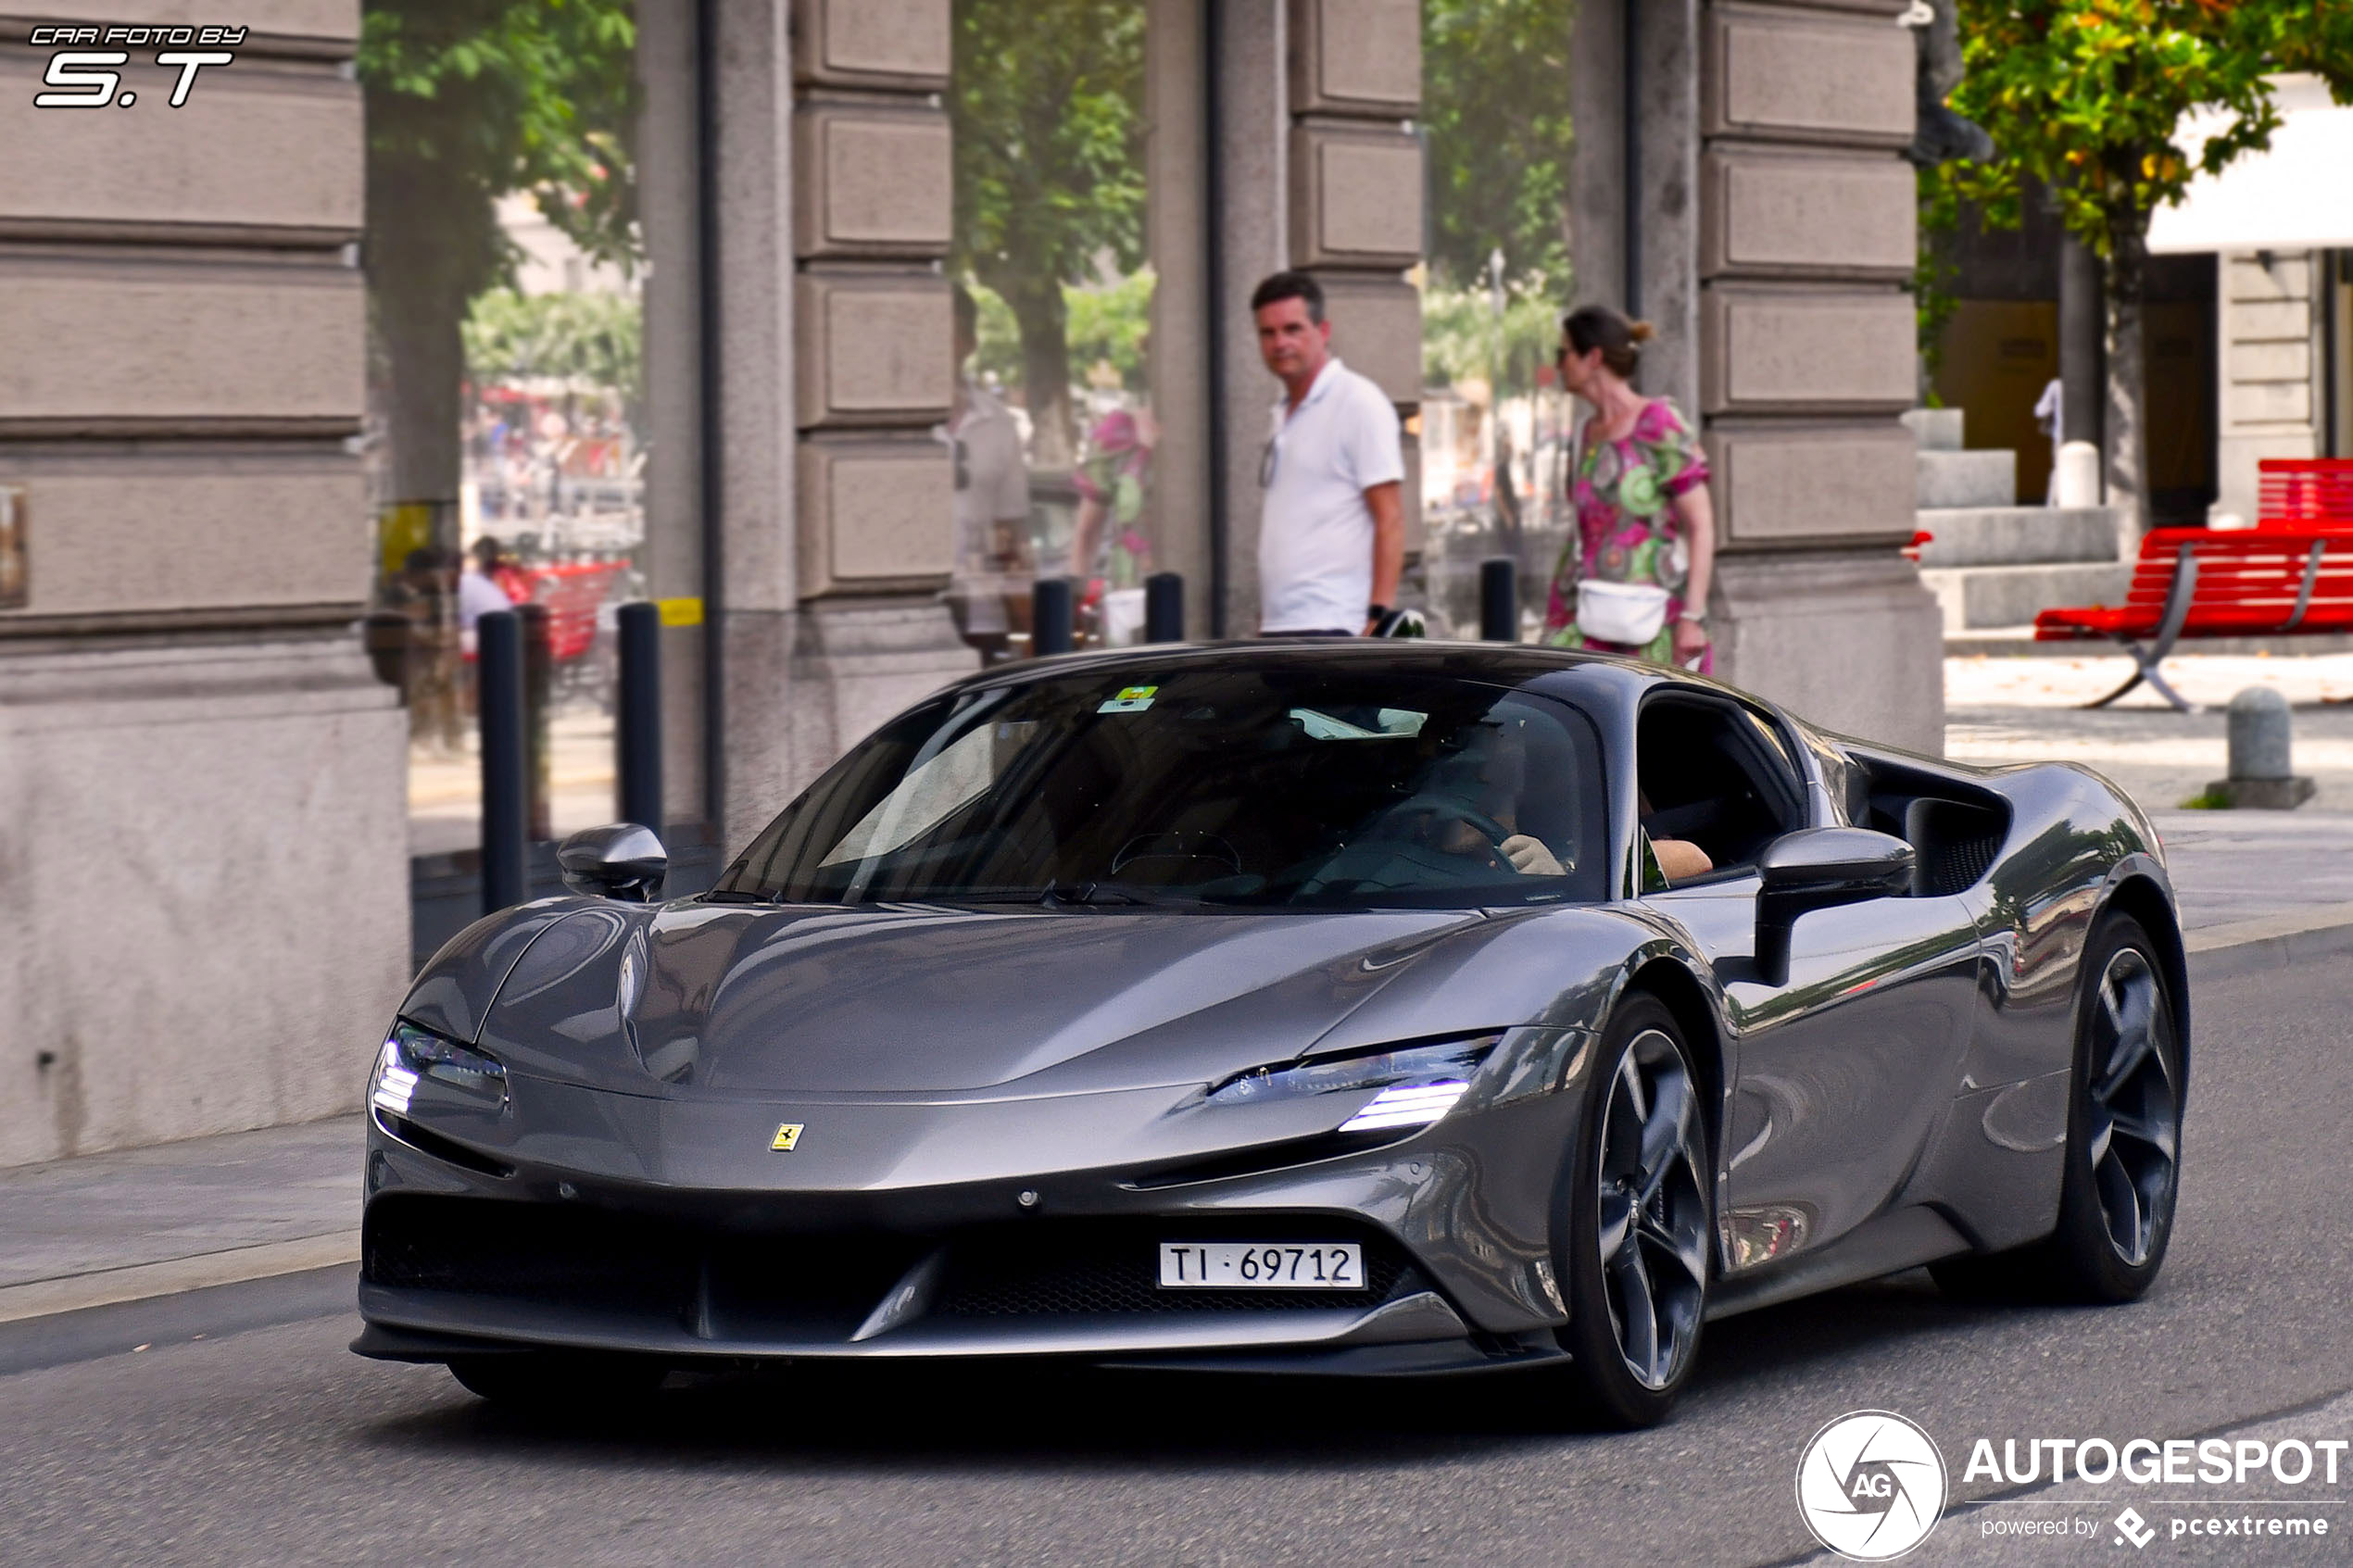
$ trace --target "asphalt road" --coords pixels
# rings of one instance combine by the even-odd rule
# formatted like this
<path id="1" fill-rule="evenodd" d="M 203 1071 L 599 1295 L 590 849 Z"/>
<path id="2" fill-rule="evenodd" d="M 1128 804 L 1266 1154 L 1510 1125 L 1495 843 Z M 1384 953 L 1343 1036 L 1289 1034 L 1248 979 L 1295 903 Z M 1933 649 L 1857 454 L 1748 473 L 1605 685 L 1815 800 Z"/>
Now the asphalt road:
<path id="1" fill-rule="evenodd" d="M 206 1336 L 183 1317 L 144 1349 L 0 1377 L 0 1563 L 929 1564 L 1767 1564 L 1807 1560 L 1814 1549 L 1793 1500 L 1800 1448 L 1824 1422 L 1859 1407 L 1900 1411 L 1939 1438 L 1961 1499 L 1910 1562 L 2160 1561 L 2267 1564 L 2353 1562 L 2353 1461 L 2335 1486 L 2023 1488 L 1960 1476 L 1973 1437 L 2245 1436 L 2353 1436 L 2353 1062 L 2345 1049 L 2353 957 L 2201 984 L 2182 1216 L 2166 1274 L 2145 1303 L 2104 1311 L 1949 1304 L 1919 1274 L 1716 1324 L 1679 1418 L 1655 1433 L 1599 1436 L 1564 1424 L 1548 1383 L 1495 1378 L 1440 1388 L 1077 1374 L 793 1373 L 678 1390 L 591 1425 L 541 1424 L 490 1413 L 437 1370 L 377 1366 L 345 1353 L 357 1320 L 340 1315 Z M 2330 1518 L 2331 1539 L 2158 1539 L 2139 1552 L 2115 1543 L 2107 1523 L 2128 1502 L 2163 1531 L 2172 1516 L 2279 1513 Z M 2096 1519 L 2095 1537 L 1989 1537 L 1987 1520 Z"/>

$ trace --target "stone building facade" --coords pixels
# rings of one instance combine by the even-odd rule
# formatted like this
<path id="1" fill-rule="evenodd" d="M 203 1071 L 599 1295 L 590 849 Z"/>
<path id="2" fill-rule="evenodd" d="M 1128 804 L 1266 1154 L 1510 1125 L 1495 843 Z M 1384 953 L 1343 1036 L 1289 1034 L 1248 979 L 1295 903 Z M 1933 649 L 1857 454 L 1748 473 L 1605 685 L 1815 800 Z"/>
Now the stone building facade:
<path id="1" fill-rule="evenodd" d="M 162 128 L 143 109 L 61 115 L 30 107 L 44 57 L 12 22 L 1 51 L 0 225 L 0 476 L 21 510 L 30 589 L 0 629 L 0 1164 L 296 1119 L 351 1107 L 409 954 L 401 713 L 367 669 L 357 630 L 371 546 L 356 456 L 365 352 L 361 121 L 355 0 L 255 0 L 245 48 Z M 733 846 L 884 716 L 974 665 L 944 607 L 953 460 L 935 432 L 950 404 L 950 0 L 711 0 L 639 8 L 647 234 L 646 381 L 662 432 L 643 560 L 651 595 L 701 603 L 701 621 L 667 632 L 670 823 Z M 1594 0 L 1579 19 L 1578 256 L 1587 296 L 1630 302 L 1664 328 L 1648 379 L 1704 420 L 1726 543 L 1713 617 L 1725 674 L 1819 721 L 1935 750 L 1942 736 L 1937 610 L 1897 550 L 1911 528 L 1912 445 L 1897 418 L 1915 386 L 1909 301 L 1912 46 L 1886 0 Z M 1325 279 L 1340 351 L 1412 414 L 1421 395 L 1418 297 L 1404 277 L 1423 244 L 1416 0 L 1149 0 L 1147 76 L 1161 562 L 1186 573 L 1193 633 L 1246 633 L 1254 623 L 1258 463 L 1273 387 L 1258 362 L 1244 302 L 1260 275 L 1296 265 Z M 183 19 L 180 4 L 31 0 L 45 20 Z"/>

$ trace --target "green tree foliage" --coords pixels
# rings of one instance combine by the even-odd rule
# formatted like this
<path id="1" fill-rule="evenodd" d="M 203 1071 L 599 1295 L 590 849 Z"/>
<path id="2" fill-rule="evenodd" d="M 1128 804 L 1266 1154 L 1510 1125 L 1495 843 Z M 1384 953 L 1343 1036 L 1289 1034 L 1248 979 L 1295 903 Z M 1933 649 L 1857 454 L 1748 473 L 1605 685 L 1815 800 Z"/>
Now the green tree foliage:
<path id="1" fill-rule="evenodd" d="M 1567 107 L 1573 0 L 1423 0 L 1424 116 L 1427 125 L 1433 230 L 1429 259 L 1435 282 L 1460 289 L 1483 285 L 1491 250 L 1503 249 L 1507 275 L 1529 291 L 1566 301 L 1570 281 L 1567 204 L 1572 133 Z"/>
<path id="2" fill-rule="evenodd" d="M 1560 296 L 1525 280 L 1505 287 L 1501 315 L 1488 288 L 1458 288 L 1433 282 L 1423 290 L 1423 358 L 1425 380 L 1436 385 L 1498 378 L 1504 388 L 1533 386 L 1537 370 L 1552 362 L 1560 339 Z"/>
<path id="3" fill-rule="evenodd" d="M 1092 379 L 1105 364 L 1121 386 L 1138 395 L 1145 391 L 1150 308 L 1157 279 L 1149 266 L 1110 282 L 1085 286 L 1064 284 L 1062 289 L 1070 361 L 1081 381 Z M 1002 384 L 1017 383 L 1023 368 L 1021 331 L 1009 306 L 985 284 L 970 284 L 977 307 L 976 370 Z"/>
<path id="4" fill-rule="evenodd" d="M 1097 282 L 1104 262 L 1120 274 L 1134 274 L 1144 260 L 1143 107 L 1145 15 L 1141 0 L 954 0 L 953 85 L 948 99 L 955 142 L 955 237 L 950 268 L 974 277 L 1005 302 L 1017 326 L 1022 356 L 1021 384 L 1033 425 L 1033 461 L 1043 470 L 1069 467 L 1076 445 L 1070 392 L 1071 351 L 1065 286 Z"/>
<path id="5" fill-rule="evenodd" d="M 1949 105 L 1987 129 L 1997 151 L 1989 162 L 1944 165 L 1934 176 L 1952 194 L 1978 205 L 1989 225 L 2016 226 L 2024 192 L 2047 189 L 2067 228 L 2107 259 L 2108 284 L 2110 483 L 2120 499 L 2139 506 L 2143 487 L 2140 304 L 2147 223 L 2156 208 L 2178 201 L 2197 171 L 2218 172 L 2245 152 L 2265 148 L 2281 121 L 2268 77 L 2284 71 L 2318 71 L 2341 102 L 2353 98 L 2353 7 L 2339 0 L 1957 0 L 1966 72 Z M 2183 119 L 2192 108 L 2210 111 L 2196 145 L 2183 145 Z"/>
<path id="6" fill-rule="evenodd" d="M 1986 128 L 1997 147 L 1991 162 L 1944 166 L 1945 177 L 1996 226 L 2017 226 L 2021 192 L 2033 181 L 2052 192 L 2065 225 L 2107 258 L 2144 237 L 2151 212 L 2178 201 L 2197 171 L 2218 172 L 2244 152 L 2265 148 L 2281 122 L 2269 76 L 2309 69 L 2327 77 L 2340 101 L 2353 100 L 2353 7 L 2326 0 L 1958 0 L 1967 75 L 1952 95 L 1951 106 Z M 2196 107 L 2214 111 L 2213 129 L 2193 147 L 2179 144 L 2183 116 Z"/>
<path id="7" fill-rule="evenodd" d="M 459 464 L 459 388 L 464 362 L 460 328 L 472 296 L 507 277 L 510 257 L 495 219 L 495 199 L 512 191 L 532 191 L 547 219 L 593 256 L 630 266 L 637 256 L 632 139 L 638 94 L 634 75 L 635 30 L 632 0 L 368 0 L 357 57 L 368 119 L 366 268 L 389 371 L 393 485 L 400 499 L 445 501 L 456 496 Z"/>
<path id="8" fill-rule="evenodd" d="M 637 399 L 642 365 L 641 312 L 635 299 L 620 294 L 562 292 L 526 295 L 506 287 L 493 287 L 476 297 L 462 329 L 469 376 L 477 383 L 553 379 L 577 389 L 609 389 L 630 403 Z"/>

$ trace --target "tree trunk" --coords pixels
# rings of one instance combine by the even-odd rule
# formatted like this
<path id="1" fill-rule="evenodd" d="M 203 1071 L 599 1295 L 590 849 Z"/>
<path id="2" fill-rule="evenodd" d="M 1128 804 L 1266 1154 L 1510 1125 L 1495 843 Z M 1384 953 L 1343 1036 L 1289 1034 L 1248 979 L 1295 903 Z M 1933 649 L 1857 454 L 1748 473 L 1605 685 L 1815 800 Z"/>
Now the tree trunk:
<path id="1" fill-rule="evenodd" d="M 1021 341 L 1025 403 L 1032 422 L 1031 468 L 1038 471 L 1068 472 L 1074 466 L 1078 441 L 1071 395 L 1064 303 L 1058 282 L 1051 277 L 990 280 L 1014 315 Z"/>
<path id="2" fill-rule="evenodd" d="M 2143 307 L 2145 251 L 2145 231 L 2118 225 L 2109 260 L 2106 316 L 2107 395 L 2105 428 L 2108 505 L 2119 511 L 2119 539 L 2125 559 L 2133 558 L 2149 525 L 2148 508 Z"/>
<path id="3" fill-rule="evenodd" d="M 2070 233 L 2062 240 L 2059 287 L 2059 359 L 2062 386 L 2061 434 L 2065 441 L 2088 441 L 2098 446 L 2102 438 L 2102 407 L 2107 397 L 2102 365 L 2105 290 L 2102 263 L 2095 250 Z"/>
<path id="4" fill-rule="evenodd" d="M 439 545 L 455 547 L 461 462 L 462 386 L 465 370 L 461 326 L 471 296 L 495 274 L 496 221 L 490 200 L 456 183 L 431 159 L 372 148 L 369 161 L 366 247 L 368 285 L 390 383 L 385 393 L 388 502 L 434 504 Z"/>
<path id="5" fill-rule="evenodd" d="M 458 500 L 461 469 L 461 390 L 464 369 L 460 321 L 465 303 L 433 274 L 401 270 L 371 278 L 390 380 L 387 417 L 387 472 L 393 502 L 449 504 Z"/>

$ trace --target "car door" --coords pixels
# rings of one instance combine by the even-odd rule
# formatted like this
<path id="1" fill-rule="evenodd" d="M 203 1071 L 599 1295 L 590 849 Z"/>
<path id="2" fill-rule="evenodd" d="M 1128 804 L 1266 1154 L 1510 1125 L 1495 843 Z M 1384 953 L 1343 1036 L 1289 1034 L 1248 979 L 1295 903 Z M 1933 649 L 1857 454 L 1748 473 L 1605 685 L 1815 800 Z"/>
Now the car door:
<path id="1" fill-rule="evenodd" d="M 1726 1175 L 1719 1225 L 1732 1268 L 1749 1267 L 1823 1245 L 1886 1209 L 1910 1172 L 1953 1093 L 1976 1008 L 1977 922 L 1961 897 L 1895 897 L 1806 913 L 1794 924 L 1787 982 L 1769 985 L 1755 972 L 1756 853 L 1779 833 L 1806 825 L 1806 792 L 1787 744 L 1769 719 L 1738 703 L 1675 695 L 1646 705 L 1638 735 L 1637 777 L 1681 797 L 1651 816 L 1662 829 L 1708 822 L 1707 799 L 1730 803 L 1715 820 L 1717 870 L 1694 881 L 1646 893 L 1643 902 L 1684 927 L 1717 967 L 1734 1038 L 1730 1103 L 1718 1161 Z"/>

